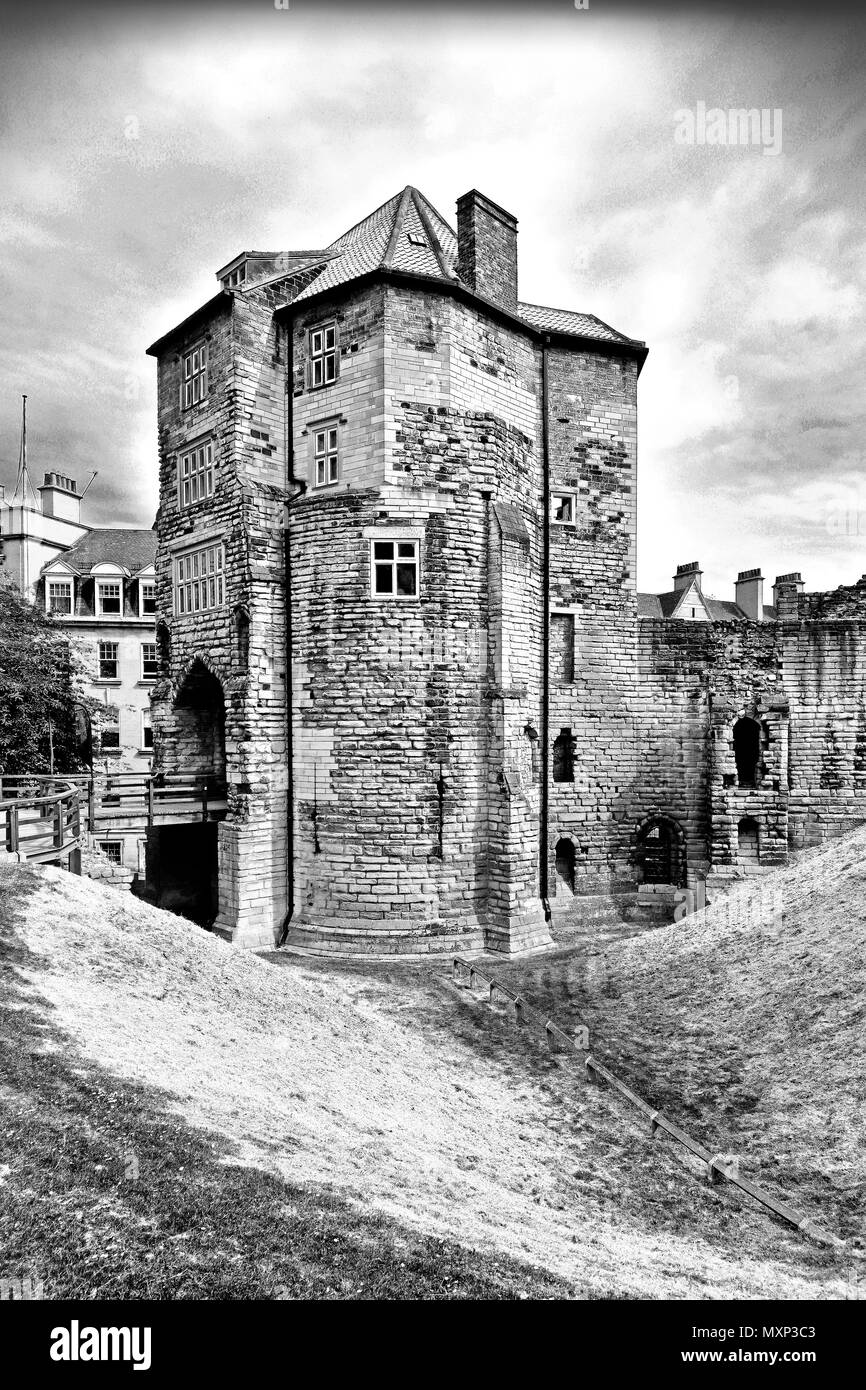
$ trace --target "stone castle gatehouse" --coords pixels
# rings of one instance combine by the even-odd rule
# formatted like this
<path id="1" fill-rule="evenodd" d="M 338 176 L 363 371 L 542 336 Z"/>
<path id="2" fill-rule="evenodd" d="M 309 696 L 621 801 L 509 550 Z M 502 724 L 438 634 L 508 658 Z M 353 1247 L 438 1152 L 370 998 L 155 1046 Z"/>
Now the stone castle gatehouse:
<path id="1" fill-rule="evenodd" d="M 713 614 L 696 566 L 682 566 L 671 595 L 637 596 L 635 575 L 637 383 L 647 348 L 588 314 L 535 306 L 517 299 L 517 220 L 474 189 L 457 202 L 457 236 L 421 193 L 409 186 L 324 249 L 243 253 L 218 272 L 218 294 L 149 349 L 159 367 L 160 496 L 157 563 L 159 680 L 152 697 L 156 769 L 168 774 L 196 772 L 228 785 L 228 812 L 220 825 L 152 833 L 148 861 L 213 879 L 214 928 L 244 946 L 283 941 L 318 951 L 522 950 L 547 943 L 561 906 L 664 894 L 704 876 L 713 885 L 784 860 L 788 849 L 859 820 L 866 756 L 862 635 L 864 589 L 806 597 L 797 578 L 779 581 L 775 607 L 757 612 L 752 585 Z"/>

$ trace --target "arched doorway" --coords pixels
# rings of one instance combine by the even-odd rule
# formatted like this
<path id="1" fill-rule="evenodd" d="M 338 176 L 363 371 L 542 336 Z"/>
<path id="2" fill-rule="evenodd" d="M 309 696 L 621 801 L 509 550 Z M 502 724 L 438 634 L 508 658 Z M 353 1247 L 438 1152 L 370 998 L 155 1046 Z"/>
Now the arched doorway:
<path id="1" fill-rule="evenodd" d="M 204 776 L 218 783 L 224 783 L 226 772 L 225 739 L 225 700 L 221 683 L 201 660 L 196 660 L 189 669 L 175 699 L 177 751 L 176 756 L 179 771 L 184 774 Z"/>
<path id="2" fill-rule="evenodd" d="M 761 727 L 757 720 L 747 717 L 741 717 L 733 726 L 733 740 L 738 786 L 752 788 L 759 786 L 761 765 Z"/>
<path id="3" fill-rule="evenodd" d="M 555 854 L 555 862 L 558 893 L 561 887 L 567 889 L 573 896 L 575 889 L 575 847 L 573 842 L 566 838 L 562 838 L 556 843 Z"/>
<path id="4" fill-rule="evenodd" d="M 651 816 L 641 823 L 635 837 L 635 861 L 642 874 L 642 881 L 647 884 L 674 886 L 682 886 L 685 879 L 685 839 L 681 826 L 671 818 L 662 816 Z"/>

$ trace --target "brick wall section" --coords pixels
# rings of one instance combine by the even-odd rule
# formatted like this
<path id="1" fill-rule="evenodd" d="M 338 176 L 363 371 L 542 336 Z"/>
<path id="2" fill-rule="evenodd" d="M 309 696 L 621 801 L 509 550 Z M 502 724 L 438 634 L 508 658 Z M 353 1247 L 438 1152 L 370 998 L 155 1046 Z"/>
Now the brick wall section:
<path id="1" fill-rule="evenodd" d="M 209 771 L 227 777 L 229 810 L 219 829 L 220 899 L 216 928 L 243 944 L 272 944 L 283 923 L 287 906 L 287 742 L 283 518 L 286 496 L 285 374 L 287 346 L 272 314 L 280 292 L 271 287 L 234 298 L 230 307 L 185 341 L 177 341 L 159 362 L 160 507 L 157 570 L 158 619 L 170 631 L 170 674 L 153 690 L 156 769 L 167 772 Z M 173 563 L 180 548 L 221 541 L 225 549 L 225 597 L 221 607 L 192 615 L 175 614 L 172 587 Z M 184 510 L 178 504 L 177 455 L 185 445 L 206 435 L 214 441 L 215 495 Z M 205 668 L 219 683 L 225 707 L 224 760 L 210 719 L 176 704 L 191 671 Z M 209 389 L 207 401 L 184 412 L 179 402 L 182 353 L 199 340 L 208 342 Z M 240 641 L 241 627 L 248 627 L 247 639 Z"/>
<path id="2" fill-rule="evenodd" d="M 458 268 L 462 280 L 479 294 L 507 308 L 515 309 L 517 302 L 517 221 L 512 215 L 474 190 L 459 199 L 457 204 Z"/>
<path id="3" fill-rule="evenodd" d="M 549 880 L 556 887 L 555 846 L 560 839 L 570 839 L 575 847 L 575 889 L 578 894 L 605 892 L 625 875 L 629 829 L 622 800 L 635 775 L 638 743 L 637 633 L 635 567 L 636 441 L 636 368 L 633 362 L 589 351 L 549 350 L 549 433 L 551 493 L 570 492 L 575 498 L 575 525 L 550 525 L 550 608 L 553 618 L 550 693 L 550 754 L 561 731 L 570 730 L 574 749 L 573 781 L 550 781 Z M 563 631 L 573 656 L 573 679 L 563 668 Z"/>

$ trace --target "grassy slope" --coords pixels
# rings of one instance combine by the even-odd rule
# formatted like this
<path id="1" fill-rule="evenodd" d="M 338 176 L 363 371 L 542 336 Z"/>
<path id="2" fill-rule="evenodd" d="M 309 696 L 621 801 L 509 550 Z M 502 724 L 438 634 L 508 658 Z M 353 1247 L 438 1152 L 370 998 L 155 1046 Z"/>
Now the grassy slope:
<path id="1" fill-rule="evenodd" d="M 589 1023 L 594 1052 L 609 1062 L 647 1098 L 715 1150 L 738 1152 L 744 1172 L 846 1237 L 866 1235 L 864 1160 L 866 1145 L 866 830 L 860 830 L 799 858 L 795 863 L 675 924 L 607 947 L 594 955 L 559 953 L 502 971 L 503 977 L 519 978 L 530 999 L 551 1011 L 562 1024 Z"/>
<path id="2" fill-rule="evenodd" d="M 328 966 L 285 956 L 265 960 L 243 955 L 183 922 L 100 886 L 49 869 L 0 879 L 0 896 L 20 899 L 4 980 L 14 1134 L 2 1159 L 12 1169 L 0 1189 L 9 1241 L 4 1264 L 34 1265 L 57 1293 L 218 1297 L 329 1296 L 443 1297 L 592 1296 L 671 1297 L 842 1297 L 844 1275 L 819 1249 L 694 1178 L 677 1153 L 652 1142 L 618 1101 L 551 1062 L 503 1021 L 451 993 L 424 967 Z M 121 1165 L 128 1149 L 139 1157 L 138 1182 L 124 1181 Z M 539 984 L 552 959 L 518 967 Z"/>

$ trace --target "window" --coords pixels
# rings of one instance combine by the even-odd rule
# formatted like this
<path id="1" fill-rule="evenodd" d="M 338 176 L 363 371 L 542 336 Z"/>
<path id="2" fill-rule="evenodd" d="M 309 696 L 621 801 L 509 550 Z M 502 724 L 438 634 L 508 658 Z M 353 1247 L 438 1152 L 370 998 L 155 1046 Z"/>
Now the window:
<path id="1" fill-rule="evenodd" d="M 389 596 L 403 599 L 418 598 L 419 543 L 415 541 L 388 541 L 376 540 L 372 542 L 373 595 L 378 596 Z"/>
<path id="2" fill-rule="evenodd" d="M 554 782 L 572 782 L 574 778 L 574 742 L 570 727 L 561 730 L 553 745 L 553 766 L 552 773 Z"/>
<path id="3" fill-rule="evenodd" d="M 152 750 L 154 745 L 153 742 L 153 731 L 151 721 L 151 715 L 149 710 L 143 710 L 141 718 L 141 748 L 144 750 Z"/>
<path id="4" fill-rule="evenodd" d="M 46 610 L 49 614 L 58 615 L 72 615 L 72 582 L 68 580 L 61 580 L 57 581 L 47 581 Z"/>
<path id="5" fill-rule="evenodd" d="M 761 729 L 757 721 L 744 716 L 736 722 L 733 728 L 733 740 L 738 786 L 752 788 L 760 785 L 761 773 Z"/>
<path id="6" fill-rule="evenodd" d="M 175 562 L 175 611 L 179 614 L 190 614 L 218 607 L 223 604 L 224 590 L 223 570 L 224 566 L 224 553 L 222 544 L 216 544 L 183 554 Z"/>
<path id="7" fill-rule="evenodd" d="M 551 497 L 551 522 L 555 524 L 576 524 L 576 502 L 575 495 L 570 493 L 554 493 Z"/>
<path id="8" fill-rule="evenodd" d="M 319 487 L 338 482 L 339 470 L 338 447 L 338 431 L 336 426 L 328 426 L 323 429 L 314 431 L 314 486 Z"/>
<path id="9" fill-rule="evenodd" d="M 208 392 L 208 358 L 206 345 L 202 344 L 182 356 L 182 405 L 185 410 L 206 400 Z"/>
<path id="10" fill-rule="evenodd" d="M 99 850 L 112 862 L 118 864 L 122 864 L 122 854 L 123 842 L 118 840 L 98 841 Z"/>
<path id="11" fill-rule="evenodd" d="M 337 378 L 337 349 L 336 324 L 330 324 L 310 330 L 309 338 L 310 356 L 310 372 L 309 383 L 312 388 L 329 384 Z"/>
<path id="12" fill-rule="evenodd" d="M 756 864 L 760 862 L 760 852 L 759 829 L 758 823 L 752 818 L 747 817 L 740 820 L 738 826 L 738 861 L 742 864 Z"/>
<path id="13" fill-rule="evenodd" d="M 424 236 L 418 233 L 409 231 L 411 232 L 407 232 L 407 238 L 410 244 L 421 247 L 426 247 L 428 244 Z"/>
<path id="14" fill-rule="evenodd" d="M 152 682 L 158 678 L 159 668 L 157 647 L 156 643 L 143 643 L 141 649 L 141 679 Z"/>
<path id="15" fill-rule="evenodd" d="M 99 680 L 118 680 L 118 670 L 119 666 L 117 642 L 100 642 L 98 646 L 99 664 Z"/>
<path id="16" fill-rule="evenodd" d="M 103 724 L 100 731 L 100 737 L 101 753 L 107 753 L 120 752 L 120 733 L 119 726 L 116 722 Z"/>
<path id="17" fill-rule="evenodd" d="M 555 678 L 563 682 L 573 682 L 575 677 L 575 620 L 572 614 L 554 614 L 550 617 L 550 661 L 551 671 Z"/>
<path id="18" fill-rule="evenodd" d="M 144 615 L 156 614 L 156 586 L 155 581 L 142 580 L 140 585 L 141 605 L 141 614 Z"/>
<path id="19" fill-rule="evenodd" d="M 119 580 L 113 581 L 97 581 L 97 611 L 99 615 L 122 614 L 122 586 Z"/>
<path id="20" fill-rule="evenodd" d="M 226 289 L 236 288 L 244 284 L 246 267 L 244 263 L 232 270 L 224 279 L 223 284 Z"/>
<path id="21" fill-rule="evenodd" d="M 180 506 L 185 507 L 211 496 L 214 490 L 213 446 L 211 439 L 202 442 L 180 456 L 179 466 Z"/>

